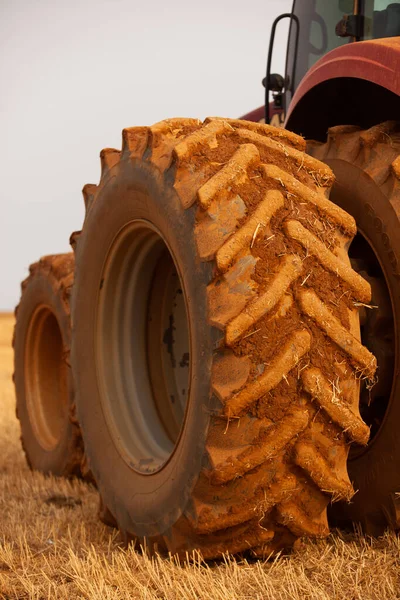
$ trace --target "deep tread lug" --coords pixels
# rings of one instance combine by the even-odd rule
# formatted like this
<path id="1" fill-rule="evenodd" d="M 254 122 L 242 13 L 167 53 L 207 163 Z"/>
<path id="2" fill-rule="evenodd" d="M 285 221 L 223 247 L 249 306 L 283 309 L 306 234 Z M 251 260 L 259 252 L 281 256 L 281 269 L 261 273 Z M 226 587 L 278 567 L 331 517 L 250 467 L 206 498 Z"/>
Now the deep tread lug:
<path id="1" fill-rule="evenodd" d="M 107 177 L 111 169 L 119 162 L 121 153 L 120 151 L 112 148 L 105 148 L 100 152 L 101 170 L 101 180 Z"/>

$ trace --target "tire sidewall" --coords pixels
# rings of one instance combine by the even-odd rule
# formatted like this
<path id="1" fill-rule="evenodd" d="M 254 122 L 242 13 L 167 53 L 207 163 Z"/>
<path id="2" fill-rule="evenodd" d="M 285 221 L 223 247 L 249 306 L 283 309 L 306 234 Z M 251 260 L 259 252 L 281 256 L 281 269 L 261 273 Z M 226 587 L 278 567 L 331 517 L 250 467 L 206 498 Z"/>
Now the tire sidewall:
<path id="1" fill-rule="evenodd" d="M 70 414 L 74 401 L 71 367 L 67 364 L 67 377 L 68 401 L 64 408 L 63 421 L 64 425 L 57 446 L 51 450 L 45 450 L 38 440 L 31 421 L 28 410 L 25 372 L 26 366 L 26 358 L 25 351 L 29 327 L 33 316 L 37 308 L 42 305 L 50 309 L 57 321 L 62 339 L 63 347 L 67 353 L 70 346 L 70 323 L 69 314 L 58 292 L 54 288 L 48 275 L 42 272 L 38 272 L 29 279 L 25 288 L 18 308 L 15 328 L 14 347 L 14 376 L 17 405 L 17 414 L 21 428 L 21 439 L 29 464 L 33 469 L 56 475 L 70 475 L 71 454 L 74 450 L 75 442 L 75 427 L 70 418 Z"/>
<path id="2" fill-rule="evenodd" d="M 380 533 L 392 521 L 394 507 L 393 502 L 394 494 L 400 490 L 400 452 L 399 433 L 400 413 L 400 382 L 399 371 L 400 343 L 397 326 L 400 322 L 400 224 L 399 219 L 388 199 L 369 175 L 359 168 L 345 161 L 337 159 L 324 160 L 334 170 L 336 181 L 329 198 L 349 212 L 355 219 L 359 229 L 370 241 L 374 247 L 385 276 L 391 299 L 395 325 L 395 362 L 394 377 L 391 396 L 384 420 L 377 434 L 365 451 L 350 458 L 348 465 L 349 475 L 357 492 L 350 505 L 333 508 L 333 515 L 340 518 L 343 513 L 353 520 L 362 522 L 371 533 Z"/>
<path id="3" fill-rule="evenodd" d="M 78 416 L 82 427 L 88 461 L 105 504 L 117 520 L 120 529 L 137 536 L 153 536 L 165 533 L 184 512 L 205 459 L 205 444 L 210 416 L 215 402 L 210 385 L 213 350 L 220 334 L 207 324 L 207 287 L 212 275 L 212 265 L 198 260 L 194 232 L 195 208 L 184 210 L 180 200 L 173 188 L 173 180 L 165 177 L 151 164 L 131 159 L 122 161 L 112 169 L 109 179 L 102 183 L 94 204 L 87 215 L 84 228 L 77 247 L 75 282 L 72 303 L 73 325 L 73 340 L 71 356 L 77 393 Z M 147 220 L 159 230 L 167 242 L 181 276 L 186 298 L 191 344 L 191 376 L 185 423 L 175 450 L 169 460 L 159 472 L 149 475 L 140 474 L 123 459 L 113 441 L 103 412 L 96 370 L 95 342 L 97 317 L 96 308 L 101 290 L 101 279 L 108 252 L 118 232 L 130 222 L 137 219 Z"/>

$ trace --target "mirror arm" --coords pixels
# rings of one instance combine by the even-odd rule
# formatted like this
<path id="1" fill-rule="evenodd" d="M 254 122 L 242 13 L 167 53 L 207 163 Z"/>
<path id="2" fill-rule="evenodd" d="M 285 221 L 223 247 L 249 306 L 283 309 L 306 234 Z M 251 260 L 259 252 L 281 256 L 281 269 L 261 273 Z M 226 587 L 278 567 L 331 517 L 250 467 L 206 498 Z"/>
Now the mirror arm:
<path id="1" fill-rule="evenodd" d="M 266 74 L 265 83 L 265 121 L 268 125 L 270 122 L 269 98 L 270 88 L 271 67 L 273 48 L 277 24 L 283 19 L 288 18 L 296 23 L 296 34 L 294 55 L 291 84 L 291 86 L 294 79 L 297 56 L 299 36 L 299 26 L 300 26 L 298 17 L 292 13 L 284 13 L 275 19 L 272 25 L 268 53 Z M 285 82 L 285 88 L 286 86 L 288 82 Z"/>

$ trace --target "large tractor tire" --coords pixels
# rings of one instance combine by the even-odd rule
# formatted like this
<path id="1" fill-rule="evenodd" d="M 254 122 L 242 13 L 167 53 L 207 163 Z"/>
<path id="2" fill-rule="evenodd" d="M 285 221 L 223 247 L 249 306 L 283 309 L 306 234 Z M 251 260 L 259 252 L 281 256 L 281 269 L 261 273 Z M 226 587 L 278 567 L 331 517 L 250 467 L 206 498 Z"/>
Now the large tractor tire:
<path id="1" fill-rule="evenodd" d="M 332 168 L 336 178 L 331 194 L 331 200 L 351 214 L 357 222 L 358 232 L 349 250 L 352 266 L 370 282 L 372 289 L 372 307 L 365 307 L 361 320 L 362 341 L 378 359 L 377 384 L 371 389 L 362 385 L 360 403 L 361 416 L 371 429 L 370 441 L 364 449 L 354 448 L 350 453 L 348 465 L 350 476 L 357 493 L 350 504 L 339 503 L 332 508 L 332 521 L 341 525 L 358 522 L 368 534 L 379 535 L 387 528 L 400 529 L 400 378 L 399 374 L 400 342 L 399 334 L 400 322 L 400 124 L 390 121 L 364 131 L 354 126 L 340 126 L 329 129 L 327 143 L 309 142 L 308 152 L 323 161 Z"/>
<path id="2" fill-rule="evenodd" d="M 101 152 L 102 172 L 100 183 L 83 188 L 87 211 L 83 230 L 71 236 L 77 255 L 72 307 L 74 330 L 71 357 L 77 392 L 77 407 L 88 459 L 104 503 L 128 540 L 135 536 L 151 549 L 182 555 L 198 548 L 206 559 L 249 550 L 260 556 L 291 545 L 300 536 L 327 536 L 326 506 L 330 501 L 352 498 L 353 490 L 345 468 L 350 441 L 366 444 L 370 432 L 358 414 L 359 377 L 373 378 L 376 359 L 359 341 L 358 303 L 370 303 L 370 285 L 351 268 L 345 249 L 356 232 L 355 220 L 325 197 L 334 178 L 329 168 L 304 154 L 304 139 L 277 128 L 236 120 L 208 119 L 203 123 L 190 119 L 170 119 L 152 126 L 124 129 L 122 151 L 106 149 Z"/>
<path id="3" fill-rule="evenodd" d="M 74 262 L 74 253 L 45 256 L 38 262 L 31 265 L 29 277 L 21 284 L 22 296 L 16 311 L 16 320 L 14 336 L 15 369 L 14 377 L 17 405 L 17 414 L 21 427 L 21 439 L 28 463 L 32 469 L 39 470 L 45 473 L 68 477 L 81 476 L 81 463 L 83 455 L 83 442 L 75 414 L 72 374 L 69 362 L 69 354 L 71 333 L 70 322 L 69 298 L 73 280 Z"/>

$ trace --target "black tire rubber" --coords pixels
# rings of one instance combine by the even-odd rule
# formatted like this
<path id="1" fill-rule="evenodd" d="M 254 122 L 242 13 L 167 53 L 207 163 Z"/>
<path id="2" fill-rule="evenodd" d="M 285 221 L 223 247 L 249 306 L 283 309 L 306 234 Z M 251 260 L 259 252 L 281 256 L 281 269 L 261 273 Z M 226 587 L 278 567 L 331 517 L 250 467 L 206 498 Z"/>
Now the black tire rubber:
<path id="1" fill-rule="evenodd" d="M 150 548 L 181 554 L 198 548 L 205 559 L 248 550 L 262 556 L 292 544 L 298 536 L 327 536 L 326 505 L 340 497 L 351 498 L 353 491 L 345 471 L 349 440 L 365 442 L 369 432 L 357 413 L 358 396 L 357 369 L 372 377 L 375 359 L 359 342 L 358 312 L 353 302 L 370 300 L 370 286 L 350 268 L 345 248 L 355 231 L 354 220 L 327 200 L 325 194 L 333 180 L 330 170 L 303 153 L 303 139 L 275 128 L 241 121 L 208 118 L 203 125 L 197 120 L 173 119 L 152 126 L 124 129 L 122 151 L 107 149 L 101 152 L 102 174 L 99 186 L 87 185 L 83 190 L 87 211 L 83 230 L 72 235 L 71 241 L 77 256 L 72 306 L 73 332 L 71 359 L 77 392 L 77 408 L 90 469 L 94 474 L 103 502 L 127 539 L 137 536 Z M 149 292 L 130 286 L 140 268 L 133 252 L 147 230 L 157 231 L 173 258 L 185 298 L 190 332 L 190 391 L 184 423 L 174 449 L 164 461 L 136 451 L 137 440 L 125 435 L 126 421 L 115 407 L 122 403 L 126 415 L 138 402 L 134 386 L 147 376 L 150 390 L 156 375 L 141 358 L 149 352 L 142 343 L 140 324 L 121 310 L 139 301 L 150 308 L 142 314 L 145 323 L 153 310 Z"/>
<path id="2" fill-rule="evenodd" d="M 73 279 L 74 261 L 74 253 L 45 256 L 38 262 L 31 265 L 29 277 L 21 284 L 22 293 L 20 302 L 15 312 L 16 318 L 13 343 L 14 349 L 14 379 L 17 403 L 16 410 L 21 428 L 21 441 L 29 466 L 44 473 L 68 477 L 81 476 L 81 463 L 83 455 L 83 444 L 81 434 L 75 415 L 75 409 L 72 373 L 69 363 L 69 355 L 71 332 L 70 322 L 69 299 Z"/>
<path id="3" fill-rule="evenodd" d="M 368 311 L 366 330 L 369 337 L 363 337 L 363 341 L 378 357 L 378 386 L 384 386 L 384 391 L 371 389 L 376 402 L 380 403 L 376 410 L 380 425 L 370 442 L 363 451 L 351 452 L 348 463 L 349 475 L 357 492 L 350 504 L 338 503 L 331 508 L 329 521 L 340 526 L 350 526 L 354 523 L 359 523 L 368 535 L 381 535 L 387 527 L 396 530 L 400 529 L 400 439 L 399 434 L 400 412 L 400 229 L 400 123 L 386 122 L 364 131 L 354 126 L 340 126 L 329 129 L 327 143 L 308 142 L 307 152 L 320 159 L 332 168 L 336 178 L 330 198 L 355 218 L 359 232 L 372 250 L 372 256 L 365 252 L 361 267 L 364 275 L 371 271 L 372 280 L 378 281 L 376 258 L 380 264 L 379 276 L 382 280 L 379 288 L 372 287 L 372 305 L 380 307 Z"/>

